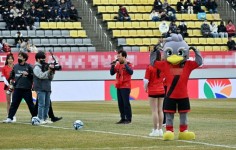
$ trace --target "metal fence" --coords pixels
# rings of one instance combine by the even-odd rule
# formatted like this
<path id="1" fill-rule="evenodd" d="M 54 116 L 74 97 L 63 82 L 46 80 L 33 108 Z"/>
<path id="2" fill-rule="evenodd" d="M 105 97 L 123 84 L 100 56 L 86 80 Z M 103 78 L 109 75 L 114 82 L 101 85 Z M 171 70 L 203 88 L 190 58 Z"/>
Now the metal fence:
<path id="1" fill-rule="evenodd" d="M 231 19 L 235 25 L 236 21 L 236 12 L 235 11 L 231 6 L 228 1 L 224 0 L 219 0 L 218 3 L 220 7 L 222 7 L 223 12 L 221 12 L 229 18 L 227 19 Z"/>

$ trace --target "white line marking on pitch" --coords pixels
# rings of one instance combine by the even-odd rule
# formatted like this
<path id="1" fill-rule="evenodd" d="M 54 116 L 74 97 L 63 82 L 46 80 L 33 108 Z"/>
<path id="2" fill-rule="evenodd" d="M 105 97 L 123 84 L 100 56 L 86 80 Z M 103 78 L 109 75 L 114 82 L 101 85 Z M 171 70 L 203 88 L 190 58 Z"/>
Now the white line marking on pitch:
<path id="1" fill-rule="evenodd" d="M 126 136 L 137 137 L 151 139 L 155 139 L 162 140 L 162 138 L 153 137 L 138 135 L 128 134 L 120 133 L 105 131 L 89 130 L 83 130 L 83 129 L 80 131 L 92 132 L 97 133 L 110 134 L 115 135 Z M 186 143 L 196 144 L 210 146 L 214 147 L 218 147 L 229 148 L 236 149 L 236 147 L 232 146 L 224 145 L 217 144 L 213 144 L 202 142 L 192 141 L 180 140 L 176 140 L 174 141 L 178 141 Z M 45 125 L 38 125 L 40 126 L 50 128 L 60 129 L 73 130 L 73 128 L 60 127 Z M 26 123 L 18 122 L 16 123 L 23 124 L 29 124 L 31 123 Z"/>

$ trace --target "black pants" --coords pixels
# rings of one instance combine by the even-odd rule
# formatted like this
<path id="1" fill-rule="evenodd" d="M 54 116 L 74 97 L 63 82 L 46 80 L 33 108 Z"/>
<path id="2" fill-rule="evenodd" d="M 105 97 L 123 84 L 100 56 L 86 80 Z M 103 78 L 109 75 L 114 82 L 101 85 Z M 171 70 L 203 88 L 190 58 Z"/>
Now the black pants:
<path id="1" fill-rule="evenodd" d="M 164 118 L 163 118 L 163 124 L 166 124 L 166 113 L 165 112 L 163 112 Z M 167 101 L 165 100 L 166 98 L 165 97 L 163 102 L 163 108 L 164 108 L 165 102 Z M 167 91 L 167 86 L 164 86 L 164 89 L 165 89 L 165 95 L 166 95 L 166 91 Z M 164 110 L 164 109 L 163 109 Z"/>
<path id="2" fill-rule="evenodd" d="M 129 100 L 130 92 L 131 91 L 130 88 L 121 88 L 119 89 L 118 87 L 117 91 L 118 103 L 120 114 L 120 116 L 122 120 L 126 120 L 131 121 L 132 119 L 132 114 L 130 102 Z"/>
<path id="3" fill-rule="evenodd" d="M 32 93 L 31 89 L 14 89 L 12 100 L 12 101 L 9 112 L 8 117 L 8 118 L 13 119 L 22 100 L 23 97 L 24 99 L 25 100 L 27 104 L 32 117 L 36 116 L 35 112 L 35 108 L 32 98 Z"/>
<path id="4" fill-rule="evenodd" d="M 50 101 L 49 111 L 48 114 L 49 118 L 54 118 L 55 117 L 53 111 L 52 107 L 51 100 Z M 37 116 L 38 112 L 38 98 L 36 101 L 35 109 L 35 113 Z"/>

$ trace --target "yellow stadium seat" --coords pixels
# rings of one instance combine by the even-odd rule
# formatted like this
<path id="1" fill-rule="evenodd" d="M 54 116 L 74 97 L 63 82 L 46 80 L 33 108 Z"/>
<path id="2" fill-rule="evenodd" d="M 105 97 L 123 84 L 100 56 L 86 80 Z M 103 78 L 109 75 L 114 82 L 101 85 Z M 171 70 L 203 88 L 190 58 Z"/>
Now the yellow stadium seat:
<path id="1" fill-rule="evenodd" d="M 133 22 L 135 19 L 135 14 L 129 14 L 130 17 Z"/>
<path id="2" fill-rule="evenodd" d="M 222 40 L 223 44 L 227 44 L 228 40 L 227 38 L 222 38 Z"/>
<path id="3" fill-rule="evenodd" d="M 170 4 L 174 5 L 178 4 L 176 3 L 179 2 L 179 0 L 171 0 L 170 3 Z"/>
<path id="4" fill-rule="evenodd" d="M 124 3 L 125 4 L 133 4 L 133 1 L 131 0 L 125 0 Z"/>
<path id="5" fill-rule="evenodd" d="M 181 17 L 182 19 L 180 20 L 190 20 L 190 15 L 188 14 L 178 14 L 182 16 Z M 178 18 L 177 15 L 176 17 Z"/>
<path id="6" fill-rule="evenodd" d="M 216 44 L 226 44 L 224 43 L 223 42 L 222 38 L 214 38 L 214 43 Z"/>
<path id="7" fill-rule="evenodd" d="M 110 20 L 114 20 L 115 15 L 117 18 L 117 14 L 110 14 Z"/>
<path id="8" fill-rule="evenodd" d="M 213 15 L 211 14 L 206 14 L 206 19 L 209 20 L 214 20 Z"/>
<path id="9" fill-rule="evenodd" d="M 135 38 L 134 41 L 135 45 L 143 45 L 142 40 L 141 38 Z"/>
<path id="10" fill-rule="evenodd" d="M 143 45 L 150 45 L 151 43 L 150 39 L 148 38 L 143 38 Z"/>
<path id="11" fill-rule="evenodd" d="M 135 14 L 134 18 L 135 16 L 135 20 L 143 20 L 143 15 L 141 14 Z"/>
<path id="12" fill-rule="evenodd" d="M 229 51 L 228 46 L 221 46 L 221 51 L 228 51 L 228 49 Z"/>
<path id="13" fill-rule="evenodd" d="M 215 51 L 221 51 L 221 47 L 219 46 L 212 46 L 212 50 Z"/>
<path id="14" fill-rule="evenodd" d="M 134 37 L 138 36 L 137 35 L 137 31 L 135 30 L 129 30 L 129 36 Z"/>
<path id="15" fill-rule="evenodd" d="M 191 38 L 184 38 L 184 40 L 185 40 L 187 44 L 193 44 L 191 42 Z"/>
<path id="16" fill-rule="evenodd" d="M 193 36 L 202 36 L 201 31 L 199 30 L 192 30 L 193 32 Z"/>
<path id="17" fill-rule="evenodd" d="M 187 32 L 190 37 L 193 36 L 193 31 L 189 29 L 188 28 Z"/>
<path id="18" fill-rule="evenodd" d="M 205 46 L 197 46 L 197 49 L 200 51 L 205 51 Z"/>
<path id="19" fill-rule="evenodd" d="M 65 22 L 65 28 L 68 29 L 73 29 L 74 28 L 72 22 Z"/>
<path id="20" fill-rule="evenodd" d="M 198 38 L 191 38 L 191 44 L 199 44 Z M 202 43 L 201 42 L 201 44 L 202 44 Z"/>
<path id="21" fill-rule="evenodd" d="M 140 28 L 140 26 L 139 22 L 132 22 L 131 25 L 132 23 L 132 28 Z"/>
<path id="22" fill-rule="evenodd" d="M 158 38 L 151 38 L 151 43 L 152 45 L 156 45 L 158 42 Z"/>
<path id="23" fill-rule="evenodd" d="M 196 21 L 195 22 L 195 28 L 201 28 L 202 22 Z"/>
<path id="24" fill-rule="evenodd" d="M 207 38 L 199 38 L 198 41 L 199 39 L 199 44 L 209 44 L 207 42 Z"/>
<path id="25" fill-rule="evenodd" d="M 60 29 L 64 29 L 65 27 L 65 23 L 63 22 L 57 22 L 57 28 Z"/>
<path id="26" fill-rule="evenodd" d="M 142 5 L 141 0 L 133 0 L 133 4 L 140 5 L 141 3 Z"/>
<path id="27" fill-rule="evenodd" d="M 143 14 L 143 20 L 148 20 L 149 22 L 150 18 L 150 15 L 148 14 Z"/>
<path id="28" fill-rule="evenodd" d="M 140 3 L 143 4 L 150 4 L 148 0 L 140 0 Z M 150 0 L 150 2 L 151 2 L 151 1 Z"/>
<path id="29" fill-rule="evenodd" d="M 111 17 L 111 15 L 109 14 L 102 14 L 103 21 L 112 20 Z"/>
<path id="30" fill-rule="evenodd" d="M 146 6 L 137 6 L 137 11 L 140 12 L 146 12 L 145 7 Z"/>
<path id="31" fill-rule="evenodd" d="M 145 34 L 144 30 L 137 30 L 137 36 L 145 36 Z"/>
<path id="32" fill-rule="evenodd" d="M 215 42 L 214 38 L 207 38 L 207 44 L 211 44 L 211 45 L 215 44 Z"/>
<path id="33" fill-rule="evenodd" d="M 114 10 L 114 7 L 112 6 L 106 6 L 106 12 L 110 13 L 113 12 L 117 11 L 119 10 Z"/>
<path id="34" fill-rule="evenodd" d="M 154 36 L 153 31 L 154 30 L 145 30 L 145 36 L 150 37 Z"/>
<path id="35" fill-rule="evenodd" d="M 87 37 L 87 35 L 85 30 L 78 30 L 78 37 Z"/>
<path id="36" fill-rule="evenodd" d="M 109 4 L 113 5 L 117 5 L 117 1 L 115 0 L 109 0 Z"/>
<path id="37" fill-rule="evenodd" d="M 132 28 L 132 23 L 130 22 L 124 22 L 124 25 L 123 23 L 124 27 L 122 28 Z"/>
<path id="38" fill-rule="evenodd" d="M 40 28 L 44 29 L 48 29 L 49 28 L 48 23 L 49 22 L 40 22 Z"/>
<path id="39" fill-rule="evenodd" d="M 102 13 L 106 12 L 106 7 L 104 6 L 99 6 L 97 7 L 98 9 L 98 13 Z"/>
<path id="40" fill-rule="evenodd" d="M 128 11 L 128 9 L 127 8 L 128 12 L 138 12 L 137 7 L 135 6 L 130 6 Z"/>
<path id="41" fill-rule="evenodd" d="M 125 0 L 118 0 L 117 4 L 121 4 L 121 5 L 125 4 Z"/>
<path id="42" fill-rule="evenodd" d="M 93 4 L 94 6 L 99 5 L 101 4 L 101 0 L 93 0 Z"/>
<path id="43" fill-rule="evenodd" d="M 120 37 L 121 35 L 120 30 L 112 30 L 113 35 L 114 39 L 116 37 Z"/>
<path id="44" fill-rule="evenodd" d="M 57 27 L 57 23 L 55 22 L 48 22 L 48 28 L 52 29 L 56 29 Z"/>
<path id="45" fill-rule="evenodd" d="M 189 14 L 190 21 L 191 20 L 198 20 L 197 15 L 198 14 Z"/>
<path id="46" fill-rule="evenodd" d="M 161 34 L 159 30 L 153 30 L 153 35 L 156 36 L 161 36 Z"/>
<path id="47" fill-rule="evenodd" d="M 135 45 L 134 40 L 133 38 L 127 38 L 126 40 L 126 44 L 129 45 Z"/>
<path id="48" fill-rule="evenodd" d="M 108 25 L 108 29 L 115 29 L 116 27 L 116 22 L 108 22 L 107 25 Z"/>
<path id="49" fill-rule="evenodd" d="M 205 46 L 205 51 L 212 51 L 212 46 Z"/>
<path id="50" fill-rule="evenodd" d="M 146 13 L 147 12 L 151 12 L 151 11 L 153 8 L 153 6 L 145 6 Z"/>
<path id="51" fill-rule="evenodd" d="M 76 30 L 70 30 L 70 37 L 78 37 L 78 31 Z"/>
<path id="52" fill-rule="evenodd" d="M 148 22 L 148 28 L 157 28 L 156 23 L 157 22 Z"/>
<path id="53" fill-rule="evenodd" d="M 82 29 L 81 22 L 72 22 L 74 28 L 77 29 Z"/>
<path id="54" fill-rule="evenodd" d="M 129 33 L 128 30 L 121 30 L 121 36 L 124 37 L 129 37 Z"/>
<path id="55" fill-rule="evenodd" d="M 189 22 L 187 24 L 188 29 L 189 28 L 197 28 L 195 26 L 195 22 L 193 21 Z"/>
<path id="56" fill-rule="evenodd" d="M 149 50 L 147 46 L 140 46 L 140 52 L 148 52 Z"/>
<path id="57" fill-rule="evenodd" d="M 140 28 L 147 28 L 148 26 L 147 22 L 140 22 Z"/>
<path id="58" fill-rule="evenodd" d="M 101 2 L 104 6 L 105 5 L 109 4 L 109 0 L 101 0 Z"/>
<path id="59" fill-rule="evenodd" d="M 116 22 L 116 28 L 120 28 L 123 29 L 124 27 L 123 22 Z"/>

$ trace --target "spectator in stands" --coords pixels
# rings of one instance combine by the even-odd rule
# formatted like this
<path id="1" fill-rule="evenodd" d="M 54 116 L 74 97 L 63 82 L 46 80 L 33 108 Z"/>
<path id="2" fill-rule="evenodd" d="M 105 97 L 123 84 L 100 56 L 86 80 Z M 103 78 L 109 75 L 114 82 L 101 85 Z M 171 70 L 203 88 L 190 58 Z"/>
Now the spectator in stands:
<path id="1" fill-rule="evenodd" d="M 69 14 L 67 10 L 68 9 L 63 9 L 65 8 L 61 9 L 60 13 L 61 11 L 60 15 L 61 13 L 61 20 L 64 21 L 69 21 L 70 19 Z"/>
<path id="2" fill-rule="evenodd" d="M 5 7 L 5 9 L 2 13 L 3 20 L 6 21 L 7 21 L 7 20 L 9 16 L 10 12 L 8 8 L 9 7 Z"/>
<path id="3" fill-rule="evenodd" d="M 179 25 L 177 30 L 179 29 L 180 34 L 184 37 L 182 38 L 188 37 L 187 26 L 185 22 L 183 21 L 181 21 Z M 179 31 L 177 31 L 177 32 L 178 32 Z"/>
<path id="4" fill-rule="evenodd" d="M 218 28 L 216 24 L 212 21 L 210 23 L 210 27 L 211 33 L 214 38 L 218 38 L 219 36 L 218 32 Z"/>
<path id="5" fill-rule="evenodd" d="M 159 21 L 160 20 L 160 16 L 159 12 L 155 11 L 157 10 L 152 10 L 152 13 L 150 15 L 150 20 L 155 21 Z"/>
<path id="6" fill-rule="evenodd" d="M 45 22 L 46 20 L 45 12 L 43 11 L 42 7 L 41 7 L 37 9 L 37 13 L 36 17 L 39 18 L 39 22 Z"/>
<path id="7" fill-rule="evenodd" d="M 18 31 L 15 36 L 15 42 L 16 48 L 20 49 L 20 46 L 24 40 L 23 37 L 23 36 L 20 31 Z"/>
<path id="8" fill-rule="evenodd" d="M 209 0 L 207 3 L 207 7 L 209 12 L 212 13 L 217 13 L 218 12 L 217 9 L 218 6 L 215 0 Z"/>
<path id="9" fill-rule="evenodd" d="M 124 6 L 120 6 L 118 13 L 118 20 L 121 21 L 130 21 L 131 19 L 126 8 Z"/>
<path id="10" fill-rule="evenodd" d="M 227 25 L 226 26 L 226 30 L 228 34 L 229 37 L 234 36 L 235 36 L 235 27 L 233 23 L 232 24 L 232 20 L 229 20 Z"/>
<path id="11" fill-rule="evenodd" d="M 193 10 L 193 2 L 192 4 L 191 0 L 186 0 L 184 4 L 185 11 L 186 9 L 188 13 L 189 14 L 193 14 L 194 13 Z"/>
<path id="12" fill-rule="evenodd" d="M 169 17 L 166 12 L 166 10 L 162 10 L 164 11 L 159 11 L 160 16 L 160 20 L 163 21 L 169 21 Z"/>
<path id="13" fill-rule="evenodd" d="M 159 29 L 163 37 L 166 38 L 168 35 L 169 28 L 168 24 L 164 21 L 162 21 L 159 26 Z"/>
<path id="14" fill-rule="evenodd" d="M 60 7 L 63 11 L 64 9 L 67 10 L 69 9 L 67 3 L 66 4 L 65 0 L 60 0 Z"/>
<path id="15" fill-rule="evenodd" d="M 10 10 L 11 8 L 14 4 L 14 1 L 12 0 L 8 0 L 8 2 L 5 0 L 6 3 L 4 4 L 6 4 L 5 7 L 9 8 Z"/>
<path id="16" fill-rule="evenodd" d="M 228 34 L 226 30 L 226 28 L 224 24 L 224 21 L 221 21 L 219 26 L 218 24 L 218 29 L 219 37 L 223 38 L 225 38 L 223 37 L 228 38 Z"/>
<path id="17" fill-rule="evenodd" d="M 227 45 L 229 50 L 236 50 L 236 44 L 234 40 L 233 40 L 231 36 L 229 36 L 228 39 Z"/>
<path id="18" fill-rule="evenodd" d="M 54 9 L 58 9 L 59 7 L 59 5 L 58 0 L 50 0 L 49 2 L 48 0 L 49 7 L 53 7 Z"/>
<path id="19" fill-rule="evenodd" d="M 36 0 L 35 0 L 32 2 L 35 7 L 35 9 L 38 9 L 43 7 L 42 3 L 40 2 L 42 1 Z"/>
<path id="20" fill-rule="evenodd" d="M 181 13 L 186 13 L 187 11 L 184 7 L 184 0 L 179 0 L 181 1 L 177 2 L 177 11 Z"/>
<path id="21" fill-rule="evenodd" d="M 30 9 L 33 4 L 30 0 L 26 0 L 23 5 L 23 8 L 27 11 Z"/>
<path id="22" fill-rule="evenodd" d="M 29 13 L 31 17 L 36 21 L 34 22 L 39 22 L 39 19 L 37 15 L 38 13 L 37 9 L 36 11 L 34 4 L 33 6 L 32 4 L 31 9 L 29 9 Z"/>
<path id="23" fill-rule="evenodd" d="M 168 20 L 171 21 L 175 21 L 176 19 L 176 14 L 175 16 L 176 12 L 174 8 L 172 8 L 169 4 L 166 9 L 167 14 L 168 16 Z"/>
<path id="24" fill-rule="evenodd" d="M 70 9 L 68 10 L 69 16 L 71 21 L 78 21 L 78 18 L 82 18 L 78 16 L 78 12 L 76 8 L 75 9 L 74 5 L 71 5 Z"/>
<path id="25" fill-rule="evenodd" d="M 52 11 L 53 17 L 55 21 L 61 21 L 61 15 L 59 11 L 58 13 L 58 9 L 52 9 L 52 7 L 50 7 Z"/>
<path id="26" fill-rule="evenodd" d="M 30 52 L 30 42 L 28 38 L 25 38 L 21 44 L 20 47 L 20 51 L 25 52 Z"/>
<path id="27" fill-rule="evenodd" d="M 26 30 L 26 22 L 24 17 L 23 17 L 21 12 L 19 12 L 17 17 L 14 19 L 14 23 L 16 30 Z"/>
<path id="28" fill-rule="evenodd" d="M 157 11 L 163 10 L 162 9 L 162 2 L 159 0 L 155 0 L 153 5 L 153 9 Z"/>
<path id="29" fill-rule="evenodd" d="M 15 0 L 15 5 L 17 9 L 22 10 L 23 8 L 24 1 L 22 0 Z"/>
<path id="30" fill-rule="evenodd" d="M 212 36 L 211 32 L 210 27 L 207 22 L 207 20 L 204 20 L 203 24 L 201 26 L 201 32 L 204 37 L 212 37 Z"/>
<path id="31" fill-rule="evenodd" d="M 36 27 L 34 25 L 35 22 L 33 18 L 28 14 L 27 13 L 25 17 L 26 25 L 27 30 L 36 30 Z"/>
<path id="32" fill-rule="evenodd" d="M 193 10 L 195 14 L 199 13 L 200 12 L 204 12 L 203 8 L 202 10 L 201 7 L 201 1 L 199 0 L 194 0 L 193 5 Z"/>
<path id="33" fill-rule="evenodd" d="M 162 7 L 163 10 L 166 9 L 169 4 L 167 0 L 164 0 Z"/>
<path id="34" fill-rule="evenodd" d="M 13 14 L 10 14 L 7 20 L 6 21 L 6 29 L 10 30 L 14 30 L 15 29 L 14 22 L 14 18 Z"/>
<path id="35" fill-rule="evenodd" d="M 42 0 L 41 5 L 42 3 L 42 7 L 44 11 L 48 10 L 49 6 L 48 1 L 46 0 Z"/>
<path id="36" fill-rule="evenodd" d="M 171 33 L 177 33 L 177 26 L 175 21 L 172 21 L 169 26 L 168 36 L 170 36 Z"/>
<path id="37" fill-rule="evenodd" d="M 19 12 L 19 8 L 18 10 L 15 5 L 14 5 L 12 9 L 11 8 L 10 13 L 12 13 L 15 19 L 17 17 L 20 11 Z"/>

